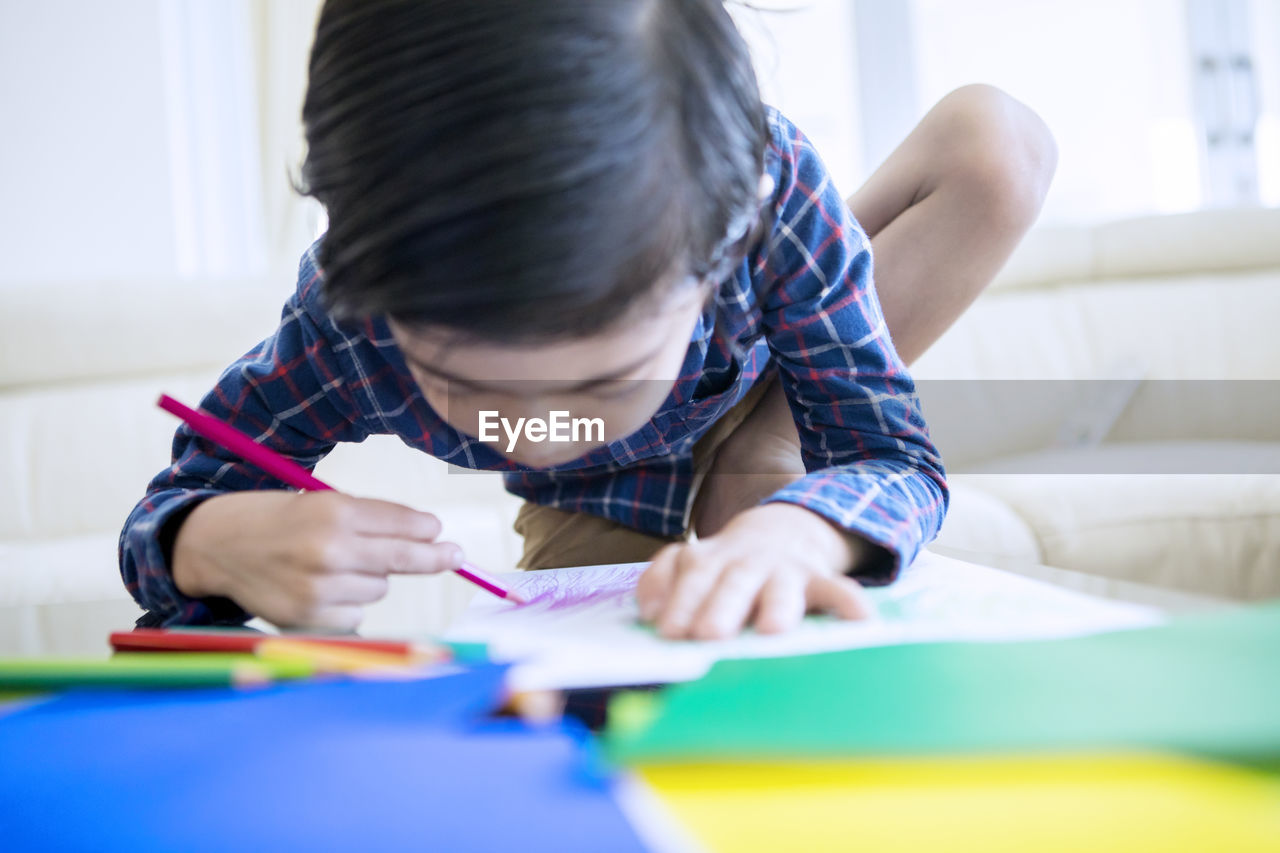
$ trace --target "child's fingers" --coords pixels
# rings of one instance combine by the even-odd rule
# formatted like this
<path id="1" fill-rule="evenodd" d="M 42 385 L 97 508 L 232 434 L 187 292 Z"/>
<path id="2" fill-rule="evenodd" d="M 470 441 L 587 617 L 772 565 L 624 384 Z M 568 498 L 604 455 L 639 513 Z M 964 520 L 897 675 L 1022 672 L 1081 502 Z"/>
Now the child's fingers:
<path id="1" fill-rule="evenodd" d="M 405 539 L 366 536 L 354 537 L 332 568 L 342 572 L 355 572 L 378 575 L 395 574 L 430 574 L 451 570 L 460 566 L 463 560 L 462 550 L 454 543 L 428 543 Z"/>
<path id="2" fill-rule="evenodd" d="M 441 522 L 432 514 L 418 511 L 406 506 L 383 500 L 341 496 L 341 505 L 336 511 L 349 519 L 352 530 L 366 536 L 402 538 L 432 543 L 442 532 Z"/>
<path id="3" fill-rule="evenodd" d="M 282 627 L 339 631 L 351 631 L 356 629 L 363 620 L 363 607 L 381 599 L 388 590 L 387 577 L 364 574 L 333 574 L 304 577 L 299 585 L 282 587 L 274 591 L 255 607 L 254 612 L 271 622 Z"/>
<path id="4" fill-rule="evenodd" d="M 340 632 L 353 632 L 359 627 L 364 615 L 364 611 L 362 607 L 355 605 L 337 605 L 319 609 L 307 622 L 305 627 Z"/>
<path id="5" fill-rule="evenodd" d="M 654 557 L 649 566 L 637 581 L 636 592 L 637 603 L 641 620 L 647 622 L 652 622 L 659 613 L 669 594 L 675 574 L 675 563 L 677 554 L 682 545 L 674 544 L 660 549 Z"/>
<path id="6" fill-rule="evenodd" d="M 691 622 L 689 633 L 693 638 L 709 640 L 726 638 L 737 634 L 746 622 L 749 615 L 768 576 L 766 572 L 754 567 L 749 563 L 731 564 L 719 574 L 719 579 Z"/>
<path id="7" fill-rule="evenodd" d="M 806 593 L 809 608 L 832 613 L 844 619 L 854 620 L 871 618 L 875 616 L 874 606 L 866 598 L 860 585 L 851 579 L 843 576 L 819 576 L 810 579 Z"/>
<path id="8" fill-rule="evenodd" d="M 771 576 L 763 587 L 759 596 L 755 623 L 757 630 L 763 633 L 779 633 L 791 630 L 803 619 L 806 609 L 805 586 L 802 578 L 794 574 Z"/>
<path id="9" fill-rule="evenodd" d="M 387 576 L 356 573 L 336 575 L 326 579 L 322 594 L 323 598 L 327 603 L 334 605 L 365 605 L 381 600 L 387 593 L 389 586 Z"/>
<path id="10" fill-rule="evenodd" d="M 350 632 L 359 627 L 364 615 L 363 607 L 356 605 L 332 605 L 304 606 L 295 604 L 280 618 L 263 617 L 282 627 L 337 632 Z"/>
<path id="11" fill-rule="evenodd" d="M 715 557 L 709 552 L 694 545 L 686 545 L 678 551 L 675 563 L 675 577 L 670 594 L 657 621 L 657 628 L 663 636 L 673 639 L 687 636 L 693 618 L 718 581 L 723 564 L 720 558 Z"/>

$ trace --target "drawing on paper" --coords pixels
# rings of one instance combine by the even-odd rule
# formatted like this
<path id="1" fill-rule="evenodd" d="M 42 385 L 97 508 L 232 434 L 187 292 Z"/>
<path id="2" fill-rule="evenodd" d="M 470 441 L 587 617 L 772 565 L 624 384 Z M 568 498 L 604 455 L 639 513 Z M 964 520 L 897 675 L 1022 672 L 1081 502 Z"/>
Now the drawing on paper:
<path id="1" fill-rule="evenodd" d="M 528 602 L 519 609 L 525 613 L 537 610 L 552 612 L 586 608 L 625 609 L 634 605 L 634 590 L 639 577 L 647 566 L 643 564 L 629 564 L 604 567 L 592 573 L 579 573 L 563 571 L 545 571 L 531 572 L 518 579 L 517 588 Z"/>
<path id="2" fill-rule="evenodd" d="M 658 683 L 698 678 L 718 659 L 802 654 L 904 642 L 987 641 L 1052 638 L 1151 625 L 1161 621 L 1158 611 L 1136 605 L 1097 599 L 1030 579 L 925 552 L 892 586 L 867 591 L 881 618 L 853 623 L 831 618 L 811 618 L 784 635 L 760 635 L 748 630 L 728 640 L 699 642 L 665 640 L 638 620 L 634 587 L 648 564 L 608 565 L 500 575 L 530 601 L 515 607 L 491 596 L 476 596 L 464 617 L 449 631 L 449 640 L 486 643 L 493 660 L 520 662 L 512 677 L 521 689 Z"/>

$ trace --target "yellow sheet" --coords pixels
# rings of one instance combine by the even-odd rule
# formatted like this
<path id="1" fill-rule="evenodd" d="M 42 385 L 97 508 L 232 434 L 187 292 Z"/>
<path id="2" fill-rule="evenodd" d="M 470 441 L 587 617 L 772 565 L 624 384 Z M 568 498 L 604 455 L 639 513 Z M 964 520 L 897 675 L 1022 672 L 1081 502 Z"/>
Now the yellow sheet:
<path id="1" fill-rule="evenodd" d="M 711 851 L 902 851 L 1010 853 L 1173 851 L 1280 851 L 1280 779 L 1258 771 L 1166 755 L 1073 755 L 1069 756 L 885 760 L 830 763 L 796 763 L 653 765 L 634 768 L 692 833 Z"/>

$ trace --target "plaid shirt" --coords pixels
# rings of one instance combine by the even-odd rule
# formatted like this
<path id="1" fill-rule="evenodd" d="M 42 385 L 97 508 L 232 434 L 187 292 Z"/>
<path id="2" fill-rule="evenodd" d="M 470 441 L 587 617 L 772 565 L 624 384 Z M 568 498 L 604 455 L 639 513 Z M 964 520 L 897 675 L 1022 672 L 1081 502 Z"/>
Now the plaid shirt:
<path id="1" fill-rule="evenodd" d="M 693 444 L 768 371 L 775 370 L 795 416 L 808 475 L 767 499 L 801 505 L 884 548 L 886 556 L 857 577 L 867 583 L 888 583 L 936 534 L 946 510 L 947 492 L 941 461 L 927 434 L 912 381 L 892 346 L 874 289 L 869 241 L 850 213 L 809 141 L 783 116 L 770 110 L 771 143 L 765 159 L 774 190 L 764 209 L 772 230 L 723 284 L 696 324 L 681 374 L 663 406 L 639 431 L 566 466 L 544 471 L 518 470 L 493 448 L 454 431 L 426 404 L 383 318 L 337 323 L 321 307 L 316 245 L 301 260 L 297 292 L 287 301 L 278 331 L 227 369 L 201 408 L 310 469 L 338 442 L 359 441 L 374 433 L 393 433 L 413 447 L 463 467 L 504 471 L 508 490 L 535 503 L 599 515 L 652 534 L 672 535 L 684 532 L 691 497 Z M 124 525 L 120 542 L 121 571 L 127 587 L 146 611 L 144 625 L 243 621 L 249 615 L 225 599 L 192 600 L 176 590 L 167 562 L 176 524 L 203 498 L 229 491 L 281 488 L 285 485 L 181 427 L 175 436 L 172 465 L 157 476 Z"/>

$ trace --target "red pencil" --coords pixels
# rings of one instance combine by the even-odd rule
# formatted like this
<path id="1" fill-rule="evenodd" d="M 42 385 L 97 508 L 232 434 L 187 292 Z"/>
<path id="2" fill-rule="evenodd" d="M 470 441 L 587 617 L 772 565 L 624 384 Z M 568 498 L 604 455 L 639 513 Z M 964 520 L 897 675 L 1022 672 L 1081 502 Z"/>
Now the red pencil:
<path id="1" fill-rule="evenodd" d="M 334 646 L 412 658 L 438 658 L 447 654 L 446 650 L 395 640 L 366 639 L 361 637 L 300 634 L 270 635 L 254 631 L 229 629 L 140 629 L 110 633 L 109 641 L 114 651 L 145 652 L 151 651 L 253 653 L 260 643 L 269 639 L 281 639 Z"/>
<path id="2" fill-rule="evenodd" d="M 158 403 L 159 407 L 183 420 L 194 432 L 234 453 L 280 480 L 296 488 L 314 491 L 334 490 L 296 463 L 255 442 L 229 425 L 213 417 L 190 408 L 167 395 L 161 395 Z M 495 595 L 518 604 L 526 603 L 525 599 L 513 590 L 508 589 L 470 563 L 465 562 L 454 571 L 461 577 Z"/>

